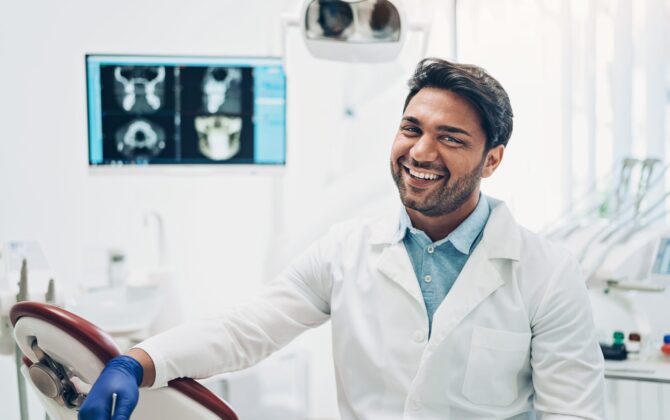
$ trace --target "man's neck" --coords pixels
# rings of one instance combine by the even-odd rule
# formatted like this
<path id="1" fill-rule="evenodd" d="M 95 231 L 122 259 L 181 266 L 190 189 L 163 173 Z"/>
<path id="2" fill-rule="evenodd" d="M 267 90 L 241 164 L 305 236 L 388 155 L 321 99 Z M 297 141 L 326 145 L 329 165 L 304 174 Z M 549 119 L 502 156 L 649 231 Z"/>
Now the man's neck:
<path id="1" fill-rule="evenodd" d="M 412 223 L 412 227 L 422 230 L 434 242 L 442 239 L 449 235 L 454 230 L 475 210 L 479 200 L 479 191 L 475 191 L 458 209 L 450 213 L 438 216 L 427 216 L 415 210 L 408 208 L 406 210 Z"/>

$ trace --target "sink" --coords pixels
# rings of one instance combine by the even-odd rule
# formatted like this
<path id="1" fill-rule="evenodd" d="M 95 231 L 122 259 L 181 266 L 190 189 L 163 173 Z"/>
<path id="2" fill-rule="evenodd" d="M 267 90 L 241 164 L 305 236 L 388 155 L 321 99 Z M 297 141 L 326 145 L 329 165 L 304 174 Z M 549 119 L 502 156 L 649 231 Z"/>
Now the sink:
<path id="1" fill-rule="evenodd" d="M 113 335 L 127 334 L 141 331 L 149 327 L 155 320 L 160 310 L 161 304 L 161 289 L 157 286 L 129 286 L 124 287 L 97 289 L 90 290 L 75 297 L 66 302 L 65 308 L 94 324 L 103 330 Z"/>

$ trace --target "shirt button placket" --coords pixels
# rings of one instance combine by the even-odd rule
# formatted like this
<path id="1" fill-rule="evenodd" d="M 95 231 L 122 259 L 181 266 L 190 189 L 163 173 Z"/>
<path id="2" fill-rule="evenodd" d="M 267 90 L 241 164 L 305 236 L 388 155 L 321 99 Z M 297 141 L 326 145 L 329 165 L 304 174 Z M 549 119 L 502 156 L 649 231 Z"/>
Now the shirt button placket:
<path id="1" fill-rule="evenodd" d="M 424 332 L 420 330 L 418 330 L 414 332 L 413 337 L 414 341 L 418 343 L 420 343 L 424 342 L 426 336 Z"/>

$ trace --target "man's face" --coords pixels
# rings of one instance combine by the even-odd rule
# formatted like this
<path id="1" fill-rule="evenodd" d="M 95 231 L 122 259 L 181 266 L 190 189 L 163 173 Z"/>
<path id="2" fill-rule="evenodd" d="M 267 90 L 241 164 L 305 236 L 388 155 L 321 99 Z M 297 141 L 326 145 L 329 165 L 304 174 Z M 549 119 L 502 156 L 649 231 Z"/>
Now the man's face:
<path id="1" fill-rule="evenodd" d="M 398 188 L 403 205 L 427 216 L 438 216 L 450 213 L 459 208 L 466 200 L 479 191 L 479 185 L 486 159 L 485 153 L 486 135 L 481 125 L 479 116 L 475 108 L 465 99 L 451 91 L 435 88 L 422 88 L 410 101 L 405 111 L 391 150 L 391 169 L 394 180 Z"/>

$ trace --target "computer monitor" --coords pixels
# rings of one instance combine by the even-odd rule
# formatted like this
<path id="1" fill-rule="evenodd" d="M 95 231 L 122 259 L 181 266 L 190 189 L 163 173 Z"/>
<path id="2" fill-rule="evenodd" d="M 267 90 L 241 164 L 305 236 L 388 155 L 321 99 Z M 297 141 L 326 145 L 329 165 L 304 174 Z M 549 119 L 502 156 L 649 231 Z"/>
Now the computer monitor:
<path id="1" fill-rule="evenodd" d="M 253 166 L 281 167 L 286 160 L 286 81 L 280 58 L 243 58 L 115 55 L 86 55 L 87 83 L 89 166 L 94 167 L 184 166 L 230 167 Z"/>

